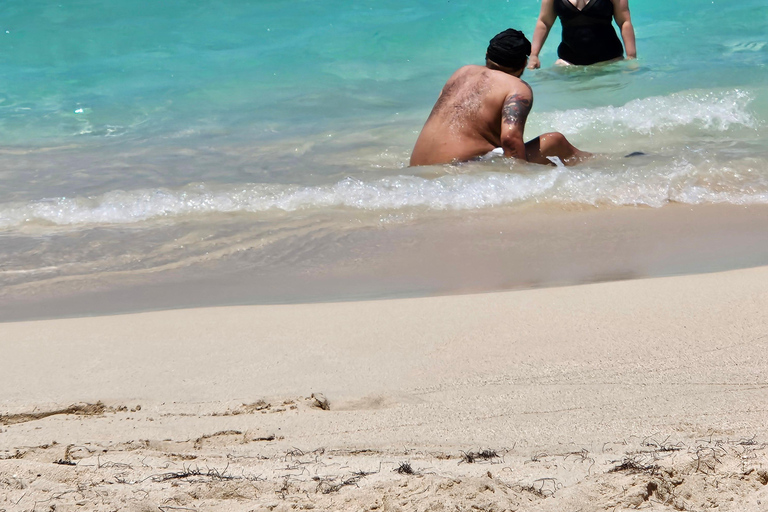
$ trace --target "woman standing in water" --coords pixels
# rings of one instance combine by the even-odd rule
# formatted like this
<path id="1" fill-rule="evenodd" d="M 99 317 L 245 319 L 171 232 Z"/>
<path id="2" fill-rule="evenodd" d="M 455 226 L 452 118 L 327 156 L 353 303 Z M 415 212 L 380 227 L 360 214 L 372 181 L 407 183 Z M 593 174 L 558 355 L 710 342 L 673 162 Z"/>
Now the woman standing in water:
<path id="1" fill-rule="evenodd" d="M 570 64 L 587 65 L 622 58 L 624 50 L 612 25 L 612 19 L 619 26 L 626 50 L 627 58 L 632 59 L 636 58 L 635 34 L 631 21 L 628 0 L 542 0 L 541 11 L 534 31 L 531 54 L 529 59 L 528 68 L 535 69 L 540 67 L 539 53 L 556 18 L 560 18 L 562 26 L 562 41 L 558 48 L 559 59 L 556 64 L 566 65 Z"/>

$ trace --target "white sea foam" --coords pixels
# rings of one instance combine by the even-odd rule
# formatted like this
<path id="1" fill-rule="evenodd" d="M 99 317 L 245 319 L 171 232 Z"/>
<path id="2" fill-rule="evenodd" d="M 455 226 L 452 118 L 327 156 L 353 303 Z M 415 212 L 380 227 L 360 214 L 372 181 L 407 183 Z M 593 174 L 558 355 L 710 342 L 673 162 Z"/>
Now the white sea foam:
<path id="1" fill-rule="evenodd" d="M 620 170 L 557 167 L 536 173 L 485 172 L 478 174 L 448 175 L 433 179 L 410 176 L 398 176 L 368 181 L 348 178 L 331 185 L 310 187 L 292 185 L 254 184 L 229 188 L 199 184 L 175 191 L 165 189 L 112 192 L 93 198 L 63 198 L 0 206 L 0 227 L 10 228 L 32 222 L 60 225 L 97 225 L 134 223 L 156 218 L 231 212 L 252 213 L 275 211 L 322 210 L 333 208 L 396 212 L 411 209 L 448 210 L 467 210 L 531 202 L 598 205 L 643 205 L 658 207 L 670 202 L 695 203 L 768 204 L 768 179 L 763 172 L 739 171 L 721 167 L 703 169 L 682 159 L 663 166 L 624 168 Z"/>
<path id="2" fill-rule="evenodd" d="M 541 113 L 536 116 L 537 123 L 554 131 L 559 131 L 567 135 L 574 135 L 584 131 L 593 131 L 609 133 L 627 132 L 648 135 L 665 133 L 672 129 L 683 127 L 703 128 L 707 130 L 724 131 L 736 126 L 754 128 L 757 123 L 747 107 L 753 99 L 750 93 L 738 89 L 714 92 L 684 92 L 661 97 L 652 97 L 634 100 L 617 107 L 612 106 Z"/>
<path id="3" fill-rule="evenodd" d="M 388 212 L 398 215 L 409 209 L 465 210 L 532 202 L 599 205 L 645 205 L 657 207 L 670 202 L 751 204 L 768 203 L 768 165 L 764 156 L 744 158 L 740 163 L 729 158 L 719 158 L 716 149 L 703 153 L 700 146 L 685 151 L 696 163 L 692 163 L 681 153 L 673 160 L 666 158 L 644 161 L 624 160 L 573 168 L 557 167 L 539 172 L 472 172 L 429 179 L 416 176 L 392 176 L 379 179 L 347 178 L 332 184 L 317 186 L 266 184 L 215 185 L 195 184 L 179 189 L 119 190 L 92 197 L 72 197 L 0 204 L 0 229 L 10 229 L 29 223 L 61 225 L 103 225 L 136 223 L 152 219 L 221 213 L 251 213 L 339 208 Z M 631 101 L 624 106 L 574 110 L 541 114 L 538 119 L 567 134 L 595 130 L 613 134 L 620 139 L 622 133 L 661 134 L 679 127 L 708 131 L 725 131 L 734 126 L 759 127 L 748 108 L 753 97 L 740 89 L 717 92 L 688 92 Z"/>

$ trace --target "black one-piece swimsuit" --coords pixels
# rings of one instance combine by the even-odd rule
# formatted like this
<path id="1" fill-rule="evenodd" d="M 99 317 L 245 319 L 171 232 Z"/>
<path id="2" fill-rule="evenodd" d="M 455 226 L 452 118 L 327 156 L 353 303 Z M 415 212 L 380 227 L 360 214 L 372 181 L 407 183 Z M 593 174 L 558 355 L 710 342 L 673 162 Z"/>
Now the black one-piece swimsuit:
<path id="1" fill-rule="evenodd" d="M 588 65 L 621 57 L 623 56 L 623 47 L 612 25 L 614 7 L 611 0 L 590 0 L 581 11 L 568 0 L 555 0 L 555 10 L 562 23 L 562 41 L 558 48 L 558 57 L 570 63 L 580 65 Z"/>

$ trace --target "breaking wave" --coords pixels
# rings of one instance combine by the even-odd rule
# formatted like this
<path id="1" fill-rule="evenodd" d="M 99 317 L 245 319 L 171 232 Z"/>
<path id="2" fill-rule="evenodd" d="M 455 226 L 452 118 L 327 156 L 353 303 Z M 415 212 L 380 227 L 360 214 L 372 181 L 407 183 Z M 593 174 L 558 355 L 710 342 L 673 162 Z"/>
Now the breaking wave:
<path id="1" fill-rule="evenodd" d="M 410 209 L 451 210 L 467 210 L 532 202 L 560 204 L 607 205 L 641 205 L 659 207 L 670 202 L 693 204 L 709 203 L 752 204 L 768 204 L 768 180 L 763 173 L 753 169 L 712 168 L 705 171 L 681 159 L 668 165 L 666 169 L 640 167 L 614 171 L 558 167 L 535 173 L 484 172 L 477 174 L 448 175 L 433 179 L 411 176 L 397 176 L 369 181 L 347 178 L 336 183 L 322 186 L 255 184 L 226 187 L 197 184 L 178 190 L 163 189 L 110 192 L 97 197 L 81 198 L 61 198 L 0 206 L 0 227 L 9 228 L 31 222 L 51 223 L 58 225 L 129 224 L 157 218 L 224 213 L 340 209 L 382 211 Z"/>
<path id="2" fill-rule="evenodd" d="M 752 101 L 752 94 L 738 89 L 713 92 L 688 92 L 672 94 L 667 96 L 651 97 L 633 100 L 622 106 L 610 106 L 587 109 L 577 109 L 543 113 L 538 116 L 538 122 L 549 129 L 571 135 L 586 131 L 611 132 L 628 132 L 648 135 L 664 133 L 676 128 L 687 127 L 718 131 L 724 131 L 736 126 L 755 128 L 758 123 L 747 107 Z"/>

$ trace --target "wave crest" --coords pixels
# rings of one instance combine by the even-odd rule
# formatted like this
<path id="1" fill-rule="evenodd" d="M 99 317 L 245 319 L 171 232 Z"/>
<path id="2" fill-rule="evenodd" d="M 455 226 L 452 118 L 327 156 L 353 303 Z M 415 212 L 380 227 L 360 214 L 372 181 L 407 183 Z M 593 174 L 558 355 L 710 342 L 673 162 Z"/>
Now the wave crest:
<path id="1" fill-rule="evenodd" d="M 396 211 L 406 209 L 467 210 L 532 202 L 560 204 L 609 205 L 643 205 L 658 207 L 670 202 L 695 203 L 768 204 L 768 179 L 757 171 L 715 168 L 704 171 L 683 159 L 660 168 L 625 168 L 621 171 L 558 167 L 535 173 L 485 172 L 477 174 L 448 175 L 433 179 L 410 176 L 396 176 L 369 181 L 347 178 L 334 184 L 311 187 L 291 185 L 257 184 L 227 188 L 198 184 L 176 191 L 161 189 L 111 192 L 94 198 L 63 198 L 0 206 L 0 227 L 10 228 L 32 222 L 60 225 L 128 224 L 165 217 L 223 213 L 250 213 L 338 208 L 375 211 Z"/>
<path id="2" fill-rule="evenodd" d="M 631 132 L 647 135 L 668 131 L 675 128 L 691 126 L 718 131 L 725 131 L 734 126 L 757 127 L 757 122 L 748 109 L 753 97 L 749 92 L 738 90 L 707 92 L 688 92 L 656 97 L 651 97 L 633 100 L 620 107 L 607 106 L 589 109 L 577 109 L 543 113 L 538 116 L 537 120 L 541 125 L 568 135 L 574 135 L 584 131 L 613 132 Z"/>

